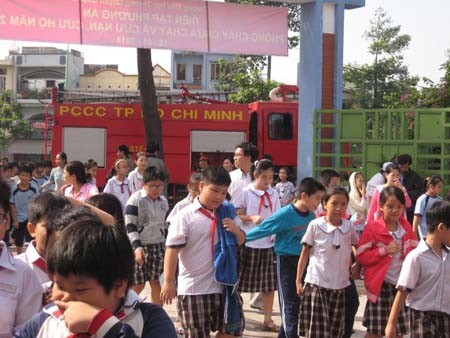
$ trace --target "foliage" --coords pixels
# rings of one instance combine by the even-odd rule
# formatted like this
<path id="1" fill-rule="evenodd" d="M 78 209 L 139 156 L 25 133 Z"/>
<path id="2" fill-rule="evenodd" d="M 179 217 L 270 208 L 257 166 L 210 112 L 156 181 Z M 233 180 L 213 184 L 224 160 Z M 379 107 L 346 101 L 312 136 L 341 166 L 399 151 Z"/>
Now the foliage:
<path id="1" fill-rule="evenodd" d="M 231 60 L 219 60 L 219 75 L 215 86 L 217 90 L 228 92 L 237 92 L 230 95 L 230 101 L 237 103 L 247 103 L 260 100 L 267 100 L 270 90 L 278 86 L 278 83 L 274 81 L 267 81 L 261 77 L 261 70 L 251 59 L 238 56 Z"/>
<path id="2" fill-rule="evenodd" d="M 19 137 L 24 137 L 31 136 L 32 132 L 32 129 L 29 124 L 24 118 L 21 110 L 21 106 L 11 101 L 11 97 L 9 93 L 5 91 L 0 94 L 0 149 L 5 149 L 14 138 Z"/>
<path id="3" fill-rule="evenodd" d="M 360 65 L 355 63 L 344 66 L 344 77 L 345 87 L 351 90 L 355 104 L 360 107 L 365 108 L 398 108 L 407 106 L 409 101 L 404 98 L 417 96 L 417 91 L 416 86 L 419 80 L 418 77 L 410 76 L 407 67 L 404 63 L 402 52 L 408 47 L 411 38 L 408 34 L 400 35 L 400 26 L 392 25 L 391 19 L 382 8 L 378 8 L 375 13 L 375 19 L 370 21 L 371 25 L 370 29 L 366 34 L 366 38 L 370 41 L 369 52 L 373 57 L 373 62 L 370 64 Z"/>
<path id="4" fill-rule="evenodd" d="M 415 105 L 422 107 L 450 107 L 450 49 L 447 52 L 447 61 L 441 65 L 440 70 L 443 70 L 445 73 L 441 80 L 439 84 L 435 85 L 431 80 L 427 79 L 423 79 L 424 85 L 419 96 L 413 98 Z"/>

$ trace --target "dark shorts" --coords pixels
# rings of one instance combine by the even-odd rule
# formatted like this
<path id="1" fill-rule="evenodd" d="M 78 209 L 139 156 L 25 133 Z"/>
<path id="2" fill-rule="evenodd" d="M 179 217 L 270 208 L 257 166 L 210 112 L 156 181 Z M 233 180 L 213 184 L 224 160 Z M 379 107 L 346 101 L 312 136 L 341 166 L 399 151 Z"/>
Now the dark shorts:
<path id="1" fill-rule="evenodd" d="M 244 246 L 241 250 L 239 262 L 239 275 L 238 290 L 241 292 L 268 292 L 277 290 L 277 282 L 276 269 L 274 264 L 275 258 L 273 248 L 257 249 Z"/>
<path id="2" fill-rule="evenodd" d="M 335 337 L 342 337 L 344 330 L 345 304 L 345 289 L 334 290 L 307 283 L 304 287 L 300 302 L 299 319 L 299 336 L 305 336 L 310 338 Z"/>
<path id="3" fill-rule="evenodd" d="M 196 295 L 179 295 L 177 298 L 177 311 L 183 327 L 185 337 L 190 338 L 203 338 L 210 337 L 210 333 L 215 331 L 226 332 L 224 321 L 224 305 L 222 295 L 215 293 L 216 294 Z M 244 327 L 243 322 L 241 326 L 242 331 L 236 334 L 236 336 L 241 336 Z M 243 320 L 242 305 L 242 299 L 241 301 L 241 317 Z"/>
<path id="4" fill-rule="evenodd" d="M 389 316 L 397 290 L 395 286 L 384 282 L 383 283 L 377 302 L 373 303 L 367 300 L 362 324 L 366 327 L 368 333 L 384 336 L 385 328 L 386 328 Z M 396 330 L 398 336 L 408 334 L 407 310 L 405 306 L 400 313 L 396 325 Z"/>
<path id="5" fill-rule="evenodd" d="M 25 220 L 27 221 L 17 223 L 19 224 L 18 228 L 14 228 L 12 233 L 12 237 L 14 240 L 16 246 L 21 247 L 22 247 L 25 241 L 29 243 L 32 239 L 32 238 L 28 231 L 27 226 L 28 220 Z"/>
<path id="6" fill-rule="evenodd" d="M 409 309 L 410 337 L 413 338 L 450 338 L 450 314 L 440 312 L 430 311 L 420 311 L 410 308 Z"/>
<path id="7" fill-rule="evenodd" d="M 158 280 L 163 271 L 163 267 L 165 246 L 164 243 L 158 243 L 156 244 L 143 245 L 144 255 L 144 264 L 142 265 L 135 264 L 135 275 L 134 280 L 135 284 L 143 284 L 147 281 L 152 280 Z"/>

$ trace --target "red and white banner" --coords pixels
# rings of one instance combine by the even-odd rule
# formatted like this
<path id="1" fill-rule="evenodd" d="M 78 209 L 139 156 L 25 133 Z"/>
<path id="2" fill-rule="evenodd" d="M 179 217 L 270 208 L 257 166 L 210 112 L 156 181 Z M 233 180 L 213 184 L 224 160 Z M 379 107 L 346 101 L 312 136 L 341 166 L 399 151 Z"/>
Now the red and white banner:
<path id="1" fill-rule="evenodd" d="M 58 42 L 76 44 L 172 49 L 207 52 L 242 54 L 287 55 L 288 51 L 287 32 L 287 9 L 270 7 L 243 5 L 192 0 L 68 0 L 0 0 L 0 39 Z"/>

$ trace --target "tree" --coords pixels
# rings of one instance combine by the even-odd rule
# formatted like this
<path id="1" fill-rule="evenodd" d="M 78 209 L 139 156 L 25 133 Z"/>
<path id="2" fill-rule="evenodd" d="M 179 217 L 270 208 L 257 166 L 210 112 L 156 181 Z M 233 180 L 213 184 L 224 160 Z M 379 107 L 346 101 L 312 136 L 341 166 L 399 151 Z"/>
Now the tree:
<path id="1" fill-rule="evenodd" d="M 447 52 L 447 61 L 441 65 L 440 69 L 444 71 L 444 75 L 441 79 L 439 84 L 435 85 L 431 80 L 427 79 L 423 79 L 425 85 L 422 89 L 419 95 L 413 98 L 415 104 L 420 107 L 450 107 L 450 49 Z"/>
<path id="2" fill-rule="evenodd" d="M 151 54 L 151 49 L 141 48 L 137 48 L 138 78 L 139 88 L 142 102 L 141 102 L 145 133 L 146 137 L 146 148 L 150 149 L 153 144 L 159 145 L 159 153 L 162 158 L 163 156 L 162 134 L 161 119 L 157 107 L 156 90 L 153 75 L 153 68 Z"/>
<path id="3" fill-rule="evenodd" d="M 375 19 L 370 21 L 371 25 L 370 29 L 366 34 L 366 38 L 370 41 L 369 48 L 369 52 L 373 57 L 373 63 L 363 65 L 351 64 L 344 66 L 344 79 L 345 87 L 352 91 L 354 102 L 359 106 L 363 108 L 389 108 L 406 107 L 403 97 L 417 93 L 416 86 L 420 78 L 410 76 L 407 67 L 404 63 L 402 52 L 408 47 L 411 37 L 406 34 L 401 35 L 400 32 L 401 27 L 392 25 L 391 19 L 382 8 L 378 8 L 375 13 Z"/>
<path id="4" fill-rule="evenodd" d="M 237 92 L 230 95 L 230 101 L 237 103 L 247 103 L 260 100 L 267 100 L 270 90 L 278 86 L 278 83 L 274 81 L 266 81 L 261 76 L 261 68 L 250 59 L 240 56 L 238 56 L 231 60 L 219 60 L 219 73 L 215 87 L 217 90 L 227 92 Z"/>
<path id="5" fill-rule="evenodd" d="M 20 106 L 12 101 L 9 93 L 5 91 L 0 94 L 0 148 L 3 152 L 13 139 L 17 137 L 24 137 L 31 136 L 32 132 L 32 129 L 27 121 L 23 118 L 23 114 Z"/>

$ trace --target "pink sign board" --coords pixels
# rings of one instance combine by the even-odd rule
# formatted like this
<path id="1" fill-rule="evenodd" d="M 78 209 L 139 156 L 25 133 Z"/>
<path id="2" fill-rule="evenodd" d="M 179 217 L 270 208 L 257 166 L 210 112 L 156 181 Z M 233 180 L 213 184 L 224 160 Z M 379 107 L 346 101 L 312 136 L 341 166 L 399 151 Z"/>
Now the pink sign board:
<path id="1" fill-rule="evenodd" d="M 103 4 L 95 2 L 82 1 L 82 16 L 83 44 L 106 45 L 130 47 L 148 47 L 166 49 L 186 49 L 206 52 L 208 48 L 207 39 L 207 18 L 204 2 L 192 0 L 169 1 L 163 0 L 155 0 L 151 1 L 123 1 L 122 6 Z"/>
<path id="2" fill-rule="evenodd" d="M 24 40 L 48 42 L 69 43 L 80 43 L 80 31 L 79 0 L 74 0 L 55 1 L 49 0 L 30 1 L 22 0 L 0 0 L 0 38 L 12 40 Z"/>
<path id="3" fill-rule="evenodd" d="M 240 54 L 274 55 L 288 55 L 288 51 L 287 30 L 288 24 L 287 20 L 288 16 L 287 8 L 281 8 L 262 6 L 248 6 L 228 3 L 208 2 L 209 24 L 210 50 L 220 53 L 236 53 L 237 50 Z"/>
<path id="4" fill-rule="evenodd" d="M 104 45 L 112 46 L 173 49 L 204 52 L 276 55 L 287 55 L 287 9 L 280 8 L 219 3 L 194 0 L 137 0 L 133 1 L 123 0 L 106 1 L 88 0 L 41 0 L 37 1 L 23 0 L 0 0 L 0 39 L 59 42 L 77 44 Z"/>

